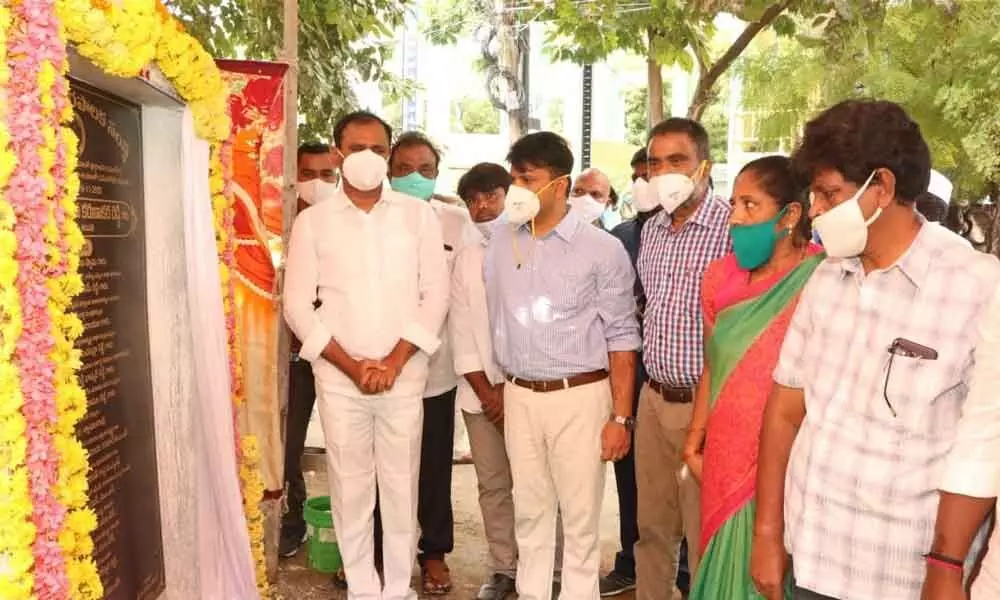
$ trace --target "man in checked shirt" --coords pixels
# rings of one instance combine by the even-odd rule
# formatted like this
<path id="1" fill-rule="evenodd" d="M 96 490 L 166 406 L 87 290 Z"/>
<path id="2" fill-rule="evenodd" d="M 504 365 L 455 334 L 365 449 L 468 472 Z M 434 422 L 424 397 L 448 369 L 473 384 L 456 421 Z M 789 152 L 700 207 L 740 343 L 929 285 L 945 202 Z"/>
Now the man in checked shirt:
<path id="1" fill-rule="evenodd" d="M 928 186 L 930 153 L 917 124 L 897 104 L 881 101 L 846 101 L 831 108 L 806 125 L 802 143 L 793 156 L 794 166 L 812 191 L 811 216 L 829 257 L 817 268 L 807 284 L 787 332 L 774 375 L 775 386 L 766 410 L 761 438 L 751 572 L 759 591 L 770 600 L 782 600 L 782 583 L 791 564 L 795 580 L 794 600 L 912 600 L 920 597 L 925 570 L 954 570 L 960 579 L 964 557 L 952 547 L 933 544 L 939 486 L 962 493 L 973 491 L 966 478 L 953 470 L 967 458 L 959 433 L 977 407 L 967 400 L 978 326 L 1000 278 L 1000 266 L 994 257 L 974 251 L 966 241 L 935 223 L 928 223 L 915 211 L 914 201 Z"/>
<path id="2" fill-rule="evenodd" d="M 643 227 L 637 269 L 647 300 L 643 326 L 643 359 L 649 378 L 640 393 L 635 439 L 639 540 L 635 546 L 638 600 L 671 600 L 677 567 L 679 545 L 685 533 L 688 541 L 688 563 L 692 578 L 699 560 L 699 504 L 697 484 L 682 470 L 681 453 L 692 413 L 692 391 L 701 375 L 703 364 L 703 325 L 699 306 L 702 277 L 709 263 L 729 252 L 729 204 L 712 193 L 709 176 L 711 165 L 707 132 L 697 121 L 672 117 L 655 126 L 650 134 L 648 147 L 649 187 L 664 209 Z"/>

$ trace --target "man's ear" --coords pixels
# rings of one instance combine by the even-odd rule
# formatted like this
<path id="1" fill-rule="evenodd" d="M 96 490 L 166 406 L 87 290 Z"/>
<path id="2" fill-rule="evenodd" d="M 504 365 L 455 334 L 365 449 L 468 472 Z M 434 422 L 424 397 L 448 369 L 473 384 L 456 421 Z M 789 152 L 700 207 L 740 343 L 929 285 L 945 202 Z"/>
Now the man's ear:
<path id="1" fill-rule="evenodd" d="M 877 205 L 883 209 L 888 207 L 895 202 L 896 192 L 896 176 L 889 168 L 879 168 L 876 175 L 878 179 L 877 192 Z"/>

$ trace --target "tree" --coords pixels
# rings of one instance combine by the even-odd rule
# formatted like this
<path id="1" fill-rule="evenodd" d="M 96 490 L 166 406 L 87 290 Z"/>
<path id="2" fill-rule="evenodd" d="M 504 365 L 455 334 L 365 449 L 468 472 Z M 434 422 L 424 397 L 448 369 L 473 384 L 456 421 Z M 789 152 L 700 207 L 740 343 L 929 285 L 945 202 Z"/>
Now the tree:
<path id="1" fill-rule="evenodd" d="M 466 96 L 453 104 L 452 125 L 453 130 L 473 134 L 498 134 L 500 130 L 499 115 L 497 111 L 488 100 Z"/>
<path id="2" fill-rule="evenodd" d="M 759 33 L 769 28 L 782 35 L 794 34 L 796 21 L 793 17 L 809 17 L 835 14 L 845 2 L 832 3 L 822 0 L 652 0 L 645 7 L 629 0 L 598 0 L 582 3 L 577 0 L 549 0 L 546 4 L 551 6 L 543 18 L 553 22 L 545 46 L 554 58 L 586 64 L 603 60 L 615 51 L 622 50 L 647 57 L 648 122 L 650 126 L 663 118 L 662 66 L 678 65 L 689 71 L 697 69 L 699 80 L 688 110 L 689 118 L 699 119 L 716 98 L 718 82 Z M 740 18 L 746 25 L 735 39 L 716 48 L 716 17 L 724 13 Z"/>
<path id="3" fill-rule="evenodd" d="M 431 42 L 440 45 L 454 44 L 461 35 L 475 35 L 481 44 L 481 56 L 477 64 L 484 73 L 486 91 L 494 107 L 508 115 L 510 137 L 513 141 L 527 133 L 530 107 L 524 68 L 529 49 L 527 28 L 520 16 L 518 0 L 436 0 L 426 5 L 425 33 Z"/>
<path id="4" fill-rule="evenodd" d="M 392 32 L 404 22 L 407 0 L 313 0 L 299 3 L 299 114 L 304 118 L 299 130 L 300 139 L 329 139 L 336 118 L 357 107 L 357 100 L 351 88 L 351 74 L 355 73 L 364 81 L 379 81 L 384 93 L 392 97 L 399 97 L 412 91 L 412 84 L 385 70 L 382 65 L 392 56 Z M 189 32 L 215 56 L 273 60 L 282 46 L 282 0 L 226 0 L 210 3 L 203 0 L 166 0 L 167 7 L 180 18 Z"/>
<path id="5" fill-rule="evenodd" d="M 794 44 L 784 40 L 752 52 L 740 70 L 744 83 L 744 108 L 760 114 L 760 136 L 769 139 L 796 139 L 805 121 L 835 102 L 852 97 L 882 98 L 900 103 L 918 123 L 931 148 L 935 168 L 949 175 L 956 184 L 956 198 L 980 198 L 986 195 L 996 196 L 1000 175 L 1000 116 L 994 108 L 1000 94 L 1000 81 L 996 76 L 996 56 L 991 51 L 1000 22 L 1000 4 L 969 1 L 959 5 L 915 1 L 888 7 L 880 17 L 868 14 L 866 27 L 845 23 L 822 43 Z"/>

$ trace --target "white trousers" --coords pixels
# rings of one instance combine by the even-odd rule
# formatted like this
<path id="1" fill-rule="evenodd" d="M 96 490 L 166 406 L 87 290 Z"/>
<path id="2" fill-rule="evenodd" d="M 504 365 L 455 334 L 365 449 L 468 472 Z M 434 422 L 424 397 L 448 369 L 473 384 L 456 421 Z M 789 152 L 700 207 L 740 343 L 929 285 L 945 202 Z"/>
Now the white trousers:
<path id="1" fill-rule="evenodd" d="M 322 382 L 317 380 L 318 404 L 325 440 L 332 514 L 348 587 L 348 600 L 415 600 L 417 596 L 410 586 L 411 572 L 417 545 L 417 499 L 423 411 L 422 396 L 396 398 L 343 396 L 323 390 Z M 374 563 L 374 512 L 377 480 L 383 532 L 383 563 L 384 587 L 380 582 Z"/>
<path id="2" fill-rule="evenodd" d="M 598 600 L 599 594 L 600 545 L 599 526 L 606 468 L 600 457 L 602 428 L 609 418 L 612 403 L 609 380 L 556 392 L 538 393 L 509 383 L 504 387 L 506 444 L 512 472 L 516 538 L 518 546 L 517 589 L 520 600 L 551 600 L 552 575 L 555 562 L 557 509 L 562 514 L 564 538 L 561 597 L 570 600 Z"/>

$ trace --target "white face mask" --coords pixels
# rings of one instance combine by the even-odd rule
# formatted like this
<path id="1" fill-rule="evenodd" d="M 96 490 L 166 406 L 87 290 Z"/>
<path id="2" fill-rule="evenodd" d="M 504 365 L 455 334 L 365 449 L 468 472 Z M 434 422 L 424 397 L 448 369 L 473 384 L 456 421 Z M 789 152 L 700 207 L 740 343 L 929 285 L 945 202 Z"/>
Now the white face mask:
<path id="1" fill-rule="evenodd" d="M 369 149 L 345 156 L 341 169 L 344 177 L 351 186 L 363 192 L 374 190 L 382 184 L 386 177 L 388 169 L 386 159 L 376 154 Z"/>
<path id="2" fill-rule="evenodd" d="M 580 196 L 574 196 L 569 199 L 569 203 L 571 208 L 583 222 L 591 223 L 601 218 L 607 206 L 597 199 L 590 195 L 582 195 Z"/>
<path id="3" fill-rule="evenodd" d="M 506 195 L 504 206 L 504 212 L 507 216 L 509 222 L 516 226 L 520 226 L 530 221 L 535 218 L 540 210 L 541 206 L 540 200 L 537 194 L 525 188 L 515 185 L 511 185 Z"/>
<path id="4" fill-rule="evenodd" d="M 868 178 L 863 186 L 848 200 L 827 211 L 814 219 L 813 223 L 815 231 L 821 239 L 825 251 L 830 257 L 845 258 L 858 256 L 866 247 L 868 235 L 868 228 L 881 215 L 882 209 L 878 208 L 870 218 L 866 220 L 859 204 L 859 199 L 868 187 L 874 175 L 874 171 Z"/>
<path id="5" fill-rule="evenodd" d="M 503 215 L 489 221 L 479 222 L 474 223 L 475 227 L 486 240 L 490 239 L 495 228 L 502 221 Z"/>
<path id="6" fill-rule="evenodd" d="M 692 178 L 681 173 L 669 173 L 652 177 L 649 183 L 651 194 L 657 203 L 661 205 L 667 214 L 671 214 L 691 198 L 695 190 L 695 183 Z"/>
<path id="7" fill-rule="evenodd" d="M 631 192 L 632 205 L 639 213 L 646 213 L 655 210 L 659 204 L 655 195 L 649 184 L 645 179 L 639 178 L 632 183 Z"/>
<path id="8" fill-rule="evenodd" d="M 296 182 L 296 188 L 298 196 L 308 205 L 316 204 L 332 198 L 338 192 L 339 188 L 338 184 L 331 183 L 318 178 L 316 178 L 306 181 Z"/>

